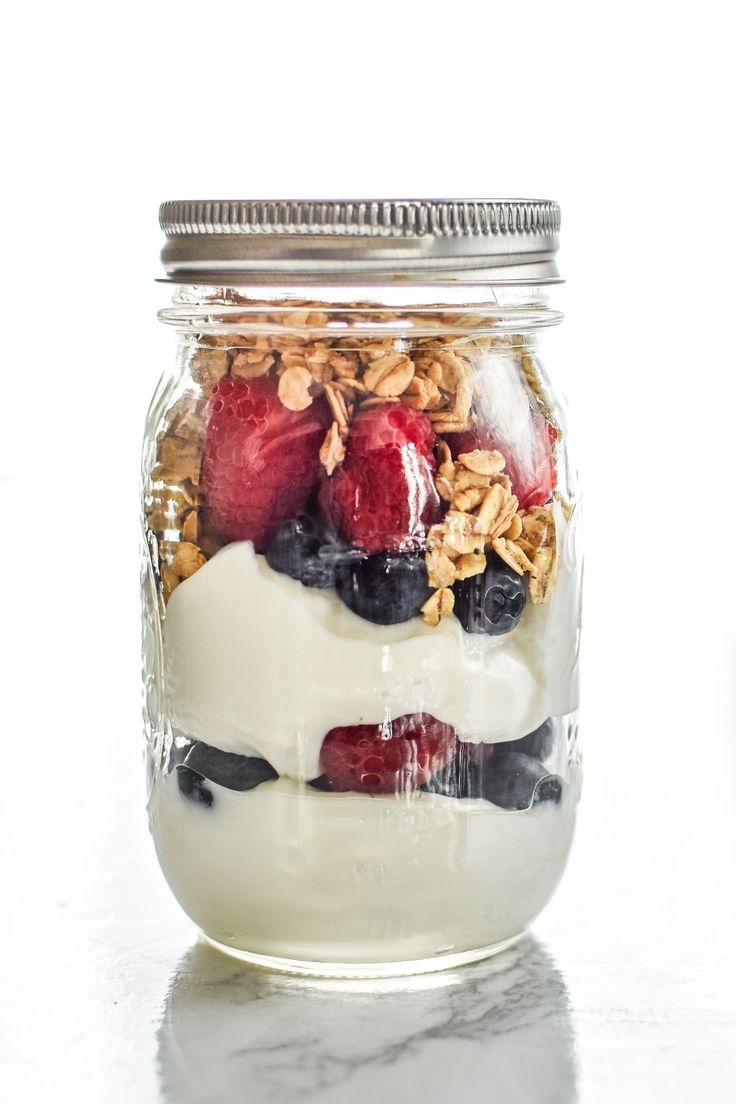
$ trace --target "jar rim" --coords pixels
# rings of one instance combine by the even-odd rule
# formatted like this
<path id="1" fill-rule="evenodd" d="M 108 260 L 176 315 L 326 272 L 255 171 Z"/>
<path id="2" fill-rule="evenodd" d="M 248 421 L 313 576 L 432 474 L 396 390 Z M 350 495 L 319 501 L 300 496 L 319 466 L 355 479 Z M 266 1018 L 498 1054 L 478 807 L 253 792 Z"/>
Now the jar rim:
<path id="1" fill-rule="evenodd" d="M 254 304 L 179 303 L 158 312 L 159 320 L 183 333 L 201 335 L 248 334 L 252 336 L 280 334 L 308 335 L 314 340 L 380 337 L 411 338 L 437 337 L 450 332 L 458 339 L 463 336 L 471 338 L 490 333 L 502 337 L 517 333 L 527 333 L 554 326 L 562 320 L 562 313 L 545 307 L 526 304 L 508 305 L 454 305 L 414 306 L 403 309 L 367 304 L 348 306 L 318 302 L 282 302 Z"/>

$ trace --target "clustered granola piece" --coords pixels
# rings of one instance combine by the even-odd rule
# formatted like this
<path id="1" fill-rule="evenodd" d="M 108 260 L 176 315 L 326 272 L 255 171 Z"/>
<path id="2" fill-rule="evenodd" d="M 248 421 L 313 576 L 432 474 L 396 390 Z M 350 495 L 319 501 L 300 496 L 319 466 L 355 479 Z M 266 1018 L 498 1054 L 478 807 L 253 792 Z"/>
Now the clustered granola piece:
<path id="1" fill-rule="evenodd" d="M 164 596 L 167 601 L 180 581 L 189 577 L 207 561 L 201 545 L 205 540 L 200 516 L 202 503 L 199 488 L 206 407 L 206 399 L 188 392 L 174 405 L 169 413 L 164 431 L 157 437 L 156 460 L 151 476 L 151 490 L 145 502 L 146 526 L 157 538 L 161 563 L 160 572 Z M 204 359 L 200 362 L 201 378 L 205 378 Z M 206 350 L 217 355 L 220 350 Z M 172 534 L 177 534 L 178 540 L 172 540 Z"/>
<path id="2" fill-rule="evenodd" d="M 184 534 L 182 530 L 182 539 L 178 541 L 159 541 L 160 573 L 165 602 L 167 602 L 178 585 L 183 580 L 189 578 L 207 562 L 207 557 L 200 546 L 194 541 L 183 539 Z"/>
<path id="3" fill-rule="evenodd" d="M 381 398 L 392 398 L 400 396 L 407 388 L 414 376 L 415 370 L 414 365 L 411 360 L 406 354 L 395 351 L 390 351 L 374 360 L 365 368 L 362 381 L 369 392 Z"/>
<path id="4" fill-rule="evenodd" d="M 522 519 L 522 531 L 518 539 L 518 546 L 533 566 L 530 572 L 529 595 L 534 604 L 544 603 L 549 597 L 557 579 L 559 568 L 555 520 L 551 505 L 533 507 L 525 513 Z"/>
<path id="5" fill-rule="evenodd" d="M 339 433 L 343 444 L 349 430 L 349 424 L 358 405 L 371 405 L 378 402 L 399 401 L 415 409 L 426 413 L 436 432 L 458 432 L 470 428 L 473 391 L 472 370 L 467 360 L 448 350 L 419 347 L 403 350 L 393 337 L 378 339 L 350 339 L 351 349 L 339 354 L 347 358 L 343 365 L 329 362 L 335 373 L 331 381 L 324 378 L 320 381 L 325 389 L 331 385 L 345 401 L 342 419 L 336 415 L 337 429 L 329 432 L 326 440 L 323 461 L 330 475 L 336 466 L 335 433 Z"/>
<path id="6" fill-rule="evenodd" d="M 178 545 L 174 554 L 172 565 L 173 569 L 181 580 L 191 577 L 206 561 L 198 546 L 188 541 L 182 541 Z"/>
<path id="7" fill-rule="evenodd" d="M 435 481 L 439 495 L 450 505 L 442 522 L 431 527 L 427 536 L 426 561 L 429 585 L 437 590 L 423 608 L 424 621 L 433 626 L 453 607 L 446 597 L 439 598 L 453 583 L 482 573 L 486 569 L 488 549 L 494 550 L 517 574 L 529 573 L 530 578 L 529 591 L 532 602 L 541 603 L 547 599 L 556 580 L 557 558 L 554 518 L 550 506 L 535 507 L 520 514 L 510 479 L 504 471 L 506 460 L 497 450 L 476 449 L 453 458 L 446 442 L 442 441 L 438 445 L 440 460 Z"/>
<path id="8" fill-rule="evenodd" d="M 432 627 L 436 627 L 440 622 L 443 617 L 449 615 L 452 611 L 454 607 L 454 594 L 452 590 L 446 587 L 442 587 L 435 591 L 421 608 L 423 616 L 423 620 Z"/>
<path id="9" fill-rule="evenodd" d="M 174 591 L 181 581 L 180 577 L 177 575 L 172 566 L 163 561 L 160 568 L 160 573 L 163 591 L 164 600 L 167 604 Z"/>
<path id="10" fill-rule="evenodd" d="M 195 351 L 191 361 L 191 373 L 193 378 L 199 385 L 205 395 L 209 396 L 218 382 L 228 371 L 230 364 L 230 359 L 226 350 L 204 346 Z"/>
<path id="11" fill-rule="evenodd" d="M 298 363 L 286 367 L 279 377 L 278 393 L 281 403 L 288 409 L 295 412 L 304 410 L 312 404 L 313 398 L 309 389 L 312 383 L 312 378 L 307 368 Z"/>
<path id="12" fill-rule="evenodd" d="M 469 429 L 473 393 L 472 368 L 467 360 L 450 349 L 434 349 L 430 347 L 417 358 L 416 362 L 418 378 L 439 392 L 440 400 L 427 408 L 427 415 L 437 433 L 458 432 Z"/>
<path id="13" fill-rule="evenodd" d="M 554 408 L 539 366 L 528 346 L 520 336 L 514 340 L 518 343 L 521 368 L 528 387 L 537 402 L 539 408 L 546 419 L 554 424 Z"/>
<path id="14" fill-rule="evenodd" d="M 162 538 L 168 531 L 182 531 L 187 527 L 187 539 L 196 539 L 197 522 L 200 500 L 197 490 L 187 478 L 175 485 L 156 479 L 146 500 L 145 507 L 145 518 L 149 530 Z"/>
<path id="15" fill-rule="evenodd" d="M 333 421 L 328 431 L 319 453 L 320 460 L 328 475 L 332 474 L 345 458 L 344 435 L 337 421 Z"/>

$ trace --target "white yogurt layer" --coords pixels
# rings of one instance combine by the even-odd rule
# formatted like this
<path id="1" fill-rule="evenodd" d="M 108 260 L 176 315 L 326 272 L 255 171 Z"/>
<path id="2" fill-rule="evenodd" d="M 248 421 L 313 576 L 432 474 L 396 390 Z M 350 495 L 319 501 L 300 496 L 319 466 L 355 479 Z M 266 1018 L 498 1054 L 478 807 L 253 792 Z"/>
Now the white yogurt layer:
<path id="1" fill-rule="evenodd" d="M 480 948 L 519 934 L 546 904 L 562 875 L 572 837 L 578 781 L 575 773 L 564 787 L 561 804 L 543 804 L 525 812 L 505 812 L 483 801 L 453 799 L 421 792 L 408 800 L 306 791 L 290 779 L 280 779 L 241 794 L 208 783 L 215 797 L 211 809 L 180 795 L 175 774 L 160 776 L 151 801 L 151 826 L 161 867 L 182 907 L 209 936 L 226 945 L 251 952 L 297 959 L 350 962 L 399 961 Z"/>
<path id="2" fill-rule="evenodd" d="M 406 713 L 428 712 L 454 727 L 462 740 L 498 742 L 519 738 L 538 726 L 548 715 L 570 712 L 577 707 L 576 659 L 577 645 L 576 610 L 568 611 L 573 581 L 564 565 L 552 600 L 542 608 L 527 605 L 518 628 L 502 638 L 466 633 L 453 615 L 433 629 L 417 618 L 396 626 L 377 626 L 355 615 L 331 592 L 312 589 L 273 571 L 248 542 L 229 544 L 171 595 L 164 626 L 165 684 L 168 714 L 173 725 L 189 736 L 231 752 L 257 752 L 270 761 L 280 775 L 308 778 L 319 775 L 319 752 L 326 732 L 337 726 L 384 722 Z"/>

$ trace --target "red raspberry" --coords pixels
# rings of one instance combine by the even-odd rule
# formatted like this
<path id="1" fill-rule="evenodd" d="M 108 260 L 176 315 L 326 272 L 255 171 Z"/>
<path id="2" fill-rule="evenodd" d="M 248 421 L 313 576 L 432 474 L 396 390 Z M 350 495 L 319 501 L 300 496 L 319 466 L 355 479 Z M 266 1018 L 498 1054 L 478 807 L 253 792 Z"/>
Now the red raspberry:
<path id="1" fill-rule="evenodd" d="M 551 497 L 557 483 L 557 475 L 553 450 L 558 434 L 556 428 L 546 421 L 540 412 L 530 408 L 529 423 L 513 444 L 509 444 L 498 428 L 487 426 L 479 427 L 475 430 L 457 434 L 449 434 L 446 439 L 453 456 L 476 449 L 498 449 L 506 459 L 506 470 L 512 482 L 512 491 L 519 499 L 519 508 L 525 509 L 546 503 Z"/>
<path id="2" fill-rule="evenodd" d="M 436 465 L 432 450 L 436 439 L 431 424 L 425 415 L 399 403 L 381 403 L 361 411 L 353 421 L 343 464 L 323 486 L 320 498 L 323 511 L 341 533 L 354 545 L 373 553 L 385 551 L 405 551 L 422 546 L 425 528 L 439 518 L 439 501 L 433 478 Z"/>
<path id="3" fill-rule="evenodd" d="M 278 397 L 276 380 L 266 377 L 249 381 L 224 377 L 215 387 L 212 394 L 206 431 L 202 476 L 202 486 L 214 530 L 226 541 L 251 540 L 258 552 L 264 552 L 278 523 L 302 512 L 318 482 L 321 469 L 318 453 L 331 418 L 324 398 L 316 399 L 307 409 L 297 412 L 287 410 Z"/>
<path id="4" fill-rule="evenodd" d="M 426 783 L 453 758 L 458 746 L 454 728 L 439 721 L 427 712 L 402 716 L 384 725 L 359 725 L 334 728 L 324 738 L 321 753 L 321 767 L 335 790 L 365 793 L 400 793 L 417 788 Z"/>

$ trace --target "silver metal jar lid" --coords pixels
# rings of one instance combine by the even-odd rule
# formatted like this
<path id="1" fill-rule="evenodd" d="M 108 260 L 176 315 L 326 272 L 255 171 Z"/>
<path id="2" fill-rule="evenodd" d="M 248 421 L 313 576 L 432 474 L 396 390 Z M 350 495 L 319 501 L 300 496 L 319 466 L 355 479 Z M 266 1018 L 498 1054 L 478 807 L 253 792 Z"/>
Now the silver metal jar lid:
<path id="1" fill-rule="evenodd" d="M 167 201 L 160 206 L 160 223 L 167 239 L 161 256 L 169 281 L 179 283 L 360 283 L 547 283 L 559 280 L 555 259 L 561 215 L 558 203 L 546 200 L 393 200 Z"/>

